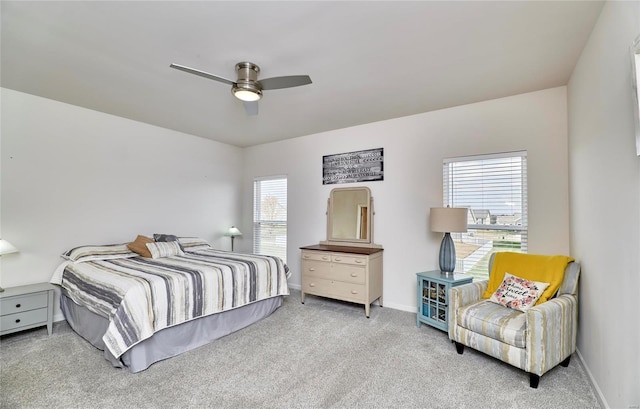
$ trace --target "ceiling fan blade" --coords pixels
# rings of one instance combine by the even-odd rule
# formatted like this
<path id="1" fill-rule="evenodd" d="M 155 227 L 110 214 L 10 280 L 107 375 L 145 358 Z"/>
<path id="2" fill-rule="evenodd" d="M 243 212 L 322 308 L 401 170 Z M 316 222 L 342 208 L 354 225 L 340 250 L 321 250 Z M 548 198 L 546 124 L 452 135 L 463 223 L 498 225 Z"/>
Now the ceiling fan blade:
<path id="1" fill-rule="evenodd" d="M 202 71 L 188 67 L 171 63 L 170 67 L 189 73 L 197 75 L 206 78 L 225 83 L 234 86 L 235 82 L 225 78 L 221 77 Z"/>
<path id="2" fill-rule="evenodd" d="M 254 101 L 248 102 L 244 101 L 246 102 L 243 102 L 246 113 L 251 116 L 258 115 L 258 101 Z"/>
<path id="3" fill-rule="evenodd" d="M 293 87 L 311 84 L 312 82 L 308 75 L 296 75 L 294 76 L 287 76 L 275 77 L 263 79 L 258 81 L 260 85 L 263 90 L 269 90 L 285 88 Z"/>

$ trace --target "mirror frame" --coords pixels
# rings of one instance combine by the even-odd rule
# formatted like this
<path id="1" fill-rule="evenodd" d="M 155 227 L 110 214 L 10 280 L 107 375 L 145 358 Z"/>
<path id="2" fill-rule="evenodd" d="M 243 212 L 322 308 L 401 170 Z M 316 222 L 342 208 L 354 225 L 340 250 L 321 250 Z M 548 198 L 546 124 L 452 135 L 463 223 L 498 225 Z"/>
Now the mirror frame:
<path id="1" fill-rule="evenodd" d="M 367 187 L 350 187 L 346 188 L 335 188 L 331 190 L 329 198 L 327 202 L 327 240 L 320 243 L 324 244 L 363 247 L 379 247 L 373 243 L 373 217 L 374 213 L 373 208 L 373 198 L 370 189 Z M 368 204 L 367 215 L 367 227 L 368 237 L 364 239 L 350 238 L 335 238 L 333 234 L 334 208 L 335 194 L 339 192 L 348 192 L 346 191 L 366 192 Z"/>

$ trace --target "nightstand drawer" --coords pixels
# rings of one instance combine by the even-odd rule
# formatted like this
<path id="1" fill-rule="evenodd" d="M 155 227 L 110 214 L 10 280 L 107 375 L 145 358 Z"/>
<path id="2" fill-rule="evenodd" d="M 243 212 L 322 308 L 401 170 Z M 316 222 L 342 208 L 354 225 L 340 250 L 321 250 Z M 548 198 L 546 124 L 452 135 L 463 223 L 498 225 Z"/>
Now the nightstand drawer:
<path id="1" fill-rule="evenodd" d="M 0 313 L 2 316 L 41 308 L 46 308 L 48 304 L 48 299 L 47 292 L 38 292 L 40 293 L 35 293 L 17 296 L 0 300 Z"/>
<path id="2" fill-rule="evenodd" d="M 0 319 L 0 331 L 5 331 L 20 328 L 26 326 L 42 323 L 43 325 L 47 323 L 48 319 L 48 310 L 45 303 L 45 308 L 42 308 L 13 314 L 3 315 Z"/>

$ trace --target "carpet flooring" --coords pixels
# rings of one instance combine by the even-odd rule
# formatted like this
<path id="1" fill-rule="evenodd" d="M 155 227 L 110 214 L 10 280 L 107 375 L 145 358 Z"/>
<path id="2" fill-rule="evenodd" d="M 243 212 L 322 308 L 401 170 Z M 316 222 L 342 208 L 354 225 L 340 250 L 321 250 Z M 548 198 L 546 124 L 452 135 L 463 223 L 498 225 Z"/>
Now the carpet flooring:
<path id="1" fill-rule="evenodd" d="M 281 308 L 265 320 L 200 348 L 160 362 L 137 374 L 113 367 L 103 358 L 102 353 L 72 331 L 65 322 L 55 323 L 53 336 L 48 336 L 45 328 L 5 336 L 0 339 L 0 408 L 373 408 L 599 408 L 598 401 L 577 356 L 573 355 L 569 368 L 556 367 L 542 377 L 538 389 L 530 389 L 528 374 L 469 348 L 461 355 L 457 354 L 446 333 L 424 325 L 416 327 L 415 314 L 373 306 L 370 319 L 366 319 L 363 306 L 309 296 L 304 305 L 300 303 L 300 291 L 293 291 Z"/>

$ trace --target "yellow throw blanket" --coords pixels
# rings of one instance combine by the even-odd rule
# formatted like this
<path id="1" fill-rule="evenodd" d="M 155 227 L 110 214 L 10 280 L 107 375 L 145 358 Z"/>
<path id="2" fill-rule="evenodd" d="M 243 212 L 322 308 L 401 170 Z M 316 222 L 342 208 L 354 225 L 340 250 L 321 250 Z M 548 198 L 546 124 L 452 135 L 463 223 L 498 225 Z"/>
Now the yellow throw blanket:
<path id="1" fill-rule="evenodd" d="M 526 254 L 510 252 L 500 252 L 495 255 L 487 289 L 483 294 L 483 298 L 488 299 L 496 291 L 503 281 L 505 272 L 523 278 L 533 281 L 541 282 L 551 284 L 545 290 L 536 305 L 543 303 L 553 296 L 557 291 L 563 281 L 564 271 L 568 263 L 575 259 L 565 256 L 557 255 L 553 256 Z"/>

